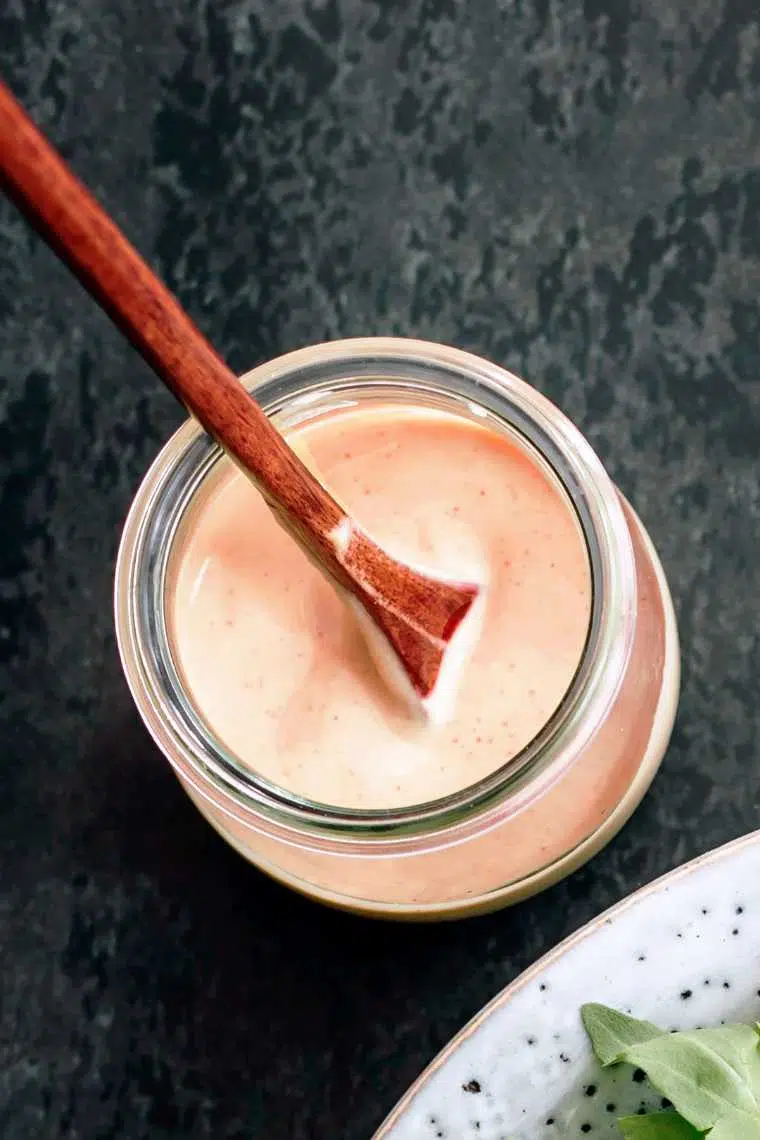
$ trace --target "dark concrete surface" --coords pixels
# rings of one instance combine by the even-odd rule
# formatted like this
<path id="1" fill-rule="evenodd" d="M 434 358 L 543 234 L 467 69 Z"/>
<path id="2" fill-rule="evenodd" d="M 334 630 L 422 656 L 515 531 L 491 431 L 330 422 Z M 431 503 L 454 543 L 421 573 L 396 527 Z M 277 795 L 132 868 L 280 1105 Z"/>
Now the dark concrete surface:
<path id="1" fill-rule="evenodd" d="M 480 1005 L 565 934 L 655 875 L 758 824 L 760 551 L 760 19 L 750 0 L 303 0 L 5 0 L 0 7 L 1 73 L 238 370 L 305 342 L 365 333 L 413 334 L 469 347 L 508 365 L 548 393 L 583 427 L 651 530 L 669 574 L 682 627 L 684 686 L 676 732 L 662 771 L 632 823 L 590 866 L 540 898 L 505 913 L 449 927 L 406 928 L 353 920 L 289 896 L 230 853 L 194 812 L 138 722 L 118 666 L 111 615 L 112 570 L 121 522 L 144 470 L 182 414 L 109 323 L 6 203 L 0 210 L 0 1137 L 366 1140 L 416 1073 Z"/>

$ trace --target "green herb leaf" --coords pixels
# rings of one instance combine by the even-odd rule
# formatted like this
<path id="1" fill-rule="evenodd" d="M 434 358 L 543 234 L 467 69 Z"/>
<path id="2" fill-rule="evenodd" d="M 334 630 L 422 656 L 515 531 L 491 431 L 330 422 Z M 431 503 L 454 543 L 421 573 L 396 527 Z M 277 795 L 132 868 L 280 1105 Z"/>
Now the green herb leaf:
<path id="1" fill-rule="evenodd" d="M 752 1115 L 758 1110 L 753 1095 L 747 1083 L 732 1066 L 709 1045 L 688 1034 L 667 1034 L 632 1046 L 624 1053 L 624 1060 L 644 1070 L 653 1086 L 672 1102 L 677 1111 L 700 1131 L 708 1130 L 723 1116 L 737 1109 Z"/>
<path id="2" fill-rule="evenodd" d="M 675 1112 L 659 1112 L 643 1116 L 637 1115 L 621 1118 L 618 1122 L 625 1140 L 701 1140 L 702 1134 Z"/>
<path id="3" fill-rule="evenodd" d="M 597 1003 L 588 1003 L 581 1007 L 581 1018 L 588 1034 L 595 1054 L 602 1066 L 606 1067 L 624 1060 L 627 1050 L 633 1046 L 667 1034 L 652 1023 L 635 1019 L 619 1011 Z"/>
<path id="4" fill-rule="evenodd" d="M 760 1118 L 756 1115 L 750 1116 L 746 1114 L 737 1112 L 723 1116 L 709 1132 L 706 1136 L 711 1140 L 760 1140 Z"/>
<path id="5" fill-rule="evenodd" d="M 760 1090 L 760 1040 L 755 1027 L 738 1024 L 714 1028 L 683 1032 L 678 1034 L 679 1038 L 690 1039 L 703 1043 L 713 1050 L 727 1062 L 750 1087 L 757 1101 Z"/>
<path id="6" fill-rule="evenodd" d="M 703 1133 L 711 1129 L 708 1136 L 723 1140 L 760 1140 L 760 1026 L 735 1025 L 668 1034 L 654 1025 L 598 1004 L 582 1006 L 581 1015 L 596 1055 L 603 1066 L 626 1062 L 645 1071 L 652 1085 L 672 1102 L 678 1112 L 626 1119 L 621 1125 L 626 1135 L 656 1138 L 659 1134 L 638 1122 L 653 1119 L 661 1130 L 676 1127 L 674 1119 L 683 1118 L 683 1125 Z M 674 1135 L 690 1135 L 682 1130 Z"/>

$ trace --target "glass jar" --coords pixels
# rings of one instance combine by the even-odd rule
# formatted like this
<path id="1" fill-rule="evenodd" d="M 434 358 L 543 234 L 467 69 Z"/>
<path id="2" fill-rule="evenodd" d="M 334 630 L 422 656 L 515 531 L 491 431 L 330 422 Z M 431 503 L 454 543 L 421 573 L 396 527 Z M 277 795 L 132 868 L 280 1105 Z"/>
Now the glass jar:
<path id="1" fill-rule="evenodd" d="M 641 522 L 615 488 L 586 439 L 551 402 L 521 380 L 492 363 L 444 345 L 394 338 L 368 338 L 323 344 L 294 352 L 256 368 L 241 379 L 281 431 L 349 406 L 375 401 L 441 409 L 502 431 L 552 471 L 579 523 L 587 545 L 592 583 L 591 619 L 584 653 L 565 699 L 529 745 L 487 778 L 448 797 L 404 809 L 351 810 L 301 799 L 243 767 L 206 726 L 183 687 L 172 653 L 166 603 L 173 548 L 182 521 L 223 472 L 227 458 L 192 420 L 185 424 L 165 446 L 143 480 L 126 521 L 116 569 L 115 610 L 118 644 L 127 681 L 145 724 L 196 806 L 234 848 L 264 871 L 293 888 L 329 904 L 380 916 L 413 919 L 456 917 L 503 906 L 544 888 L 586 861 L 614 835 L 639 803 L 662 759 L 674 721 L 679 683 L 679 654 L 675 617 L 663 570 Z"/>

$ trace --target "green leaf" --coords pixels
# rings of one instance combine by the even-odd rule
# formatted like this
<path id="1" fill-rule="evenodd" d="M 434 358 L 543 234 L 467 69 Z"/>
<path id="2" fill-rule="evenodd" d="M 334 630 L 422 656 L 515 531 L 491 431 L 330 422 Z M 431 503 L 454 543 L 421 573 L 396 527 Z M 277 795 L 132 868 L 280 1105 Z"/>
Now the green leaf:
<path id="1" fill-rule="evenodd" d="M 751 1116 L 738 1112 L 724 1115 L 707 1134 L 708 1140 L 760 1140 L 760 1117 L 756 1114 Z"/>
<path id="2" fill-rule="evenodd" d="M 726 1061 L 749 1086 L 757 1102 L 760 1091 L 760 1052 L 758 1048 L 759 1041 L 756 1028 L 745 1025 L 737 1024 L 713 1028 L 682 1032 L 677 1035 L 680 1039 L 691 1039 L 705 1044 Z"/>
<path id="3" fill-rule="evenodd" d="M 646 1116 L 638 1115 L 621 1118 L 618 1122 L 625 1140 L 701 1140 L 702 1134 L 675 1112 L 658 1112 Z"/>
<path id="4" fill-rule="evenodd" d="M 651 1023 L 635 1019 L 616 1010 L 594 1003 L 582 1006 L 581 1015 L 596 1055 L 603 1067 L 624 1061 L 643 1070 L 653 1086 L 672 1102 L 676 1111 L 624 1118 L 619 1124 L 627 1140 L 691 1140 L 706 1132 L 710 1140 L 760 1140 L 760 1026 L 733 1025 L 668 1034 Z"/>
<path id="5" fill-rule="evenodd" d="M 695 1034 L 679 1034 L 659 1036 L 632 1046 L 625 1051 L 624 1060 L 644 1070 L 653 1086 L 672 1102 L 677 1111 L 698 1130 L 705 1131 L 710 1128 L 722 1117 L 737 1109 L 751 1115 L 756 1114 L 756 1103 L 748 1084 L 730 1064 L 705 1042 L 695 1039 Z"/>
<path id="6" fill-rule="evenodd" d="M 602 1066 L 606 1067 L 624 1060 L 626 1052 L 630 1047 L 664 1035 L 664 1031 L 651 1023 L 635 1019 L 619 1011 L 597 1003 L 588 1003 L 581 1007 L 581 1018 L 588 1034 L 595 1054 Z"/>

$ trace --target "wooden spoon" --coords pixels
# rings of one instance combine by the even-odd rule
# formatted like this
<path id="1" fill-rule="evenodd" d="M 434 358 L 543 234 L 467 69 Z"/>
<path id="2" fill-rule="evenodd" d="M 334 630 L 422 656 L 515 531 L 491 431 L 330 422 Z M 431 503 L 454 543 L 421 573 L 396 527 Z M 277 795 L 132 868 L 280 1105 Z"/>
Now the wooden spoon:
<path id="1" fill-rule="evenodd" d="M 450 643 L 482 589 L 475 583 L 443 580 L 394 559 L 362 530 L 293 452 L 231 370 L 224 363 L 177 302 L 37 128 L 5 86 L 0 81 L 0 185 L 182 403 L 251 478 L 283 526 L 355 607 L 372 653 L 385 678 L 429 712 Z"/>

